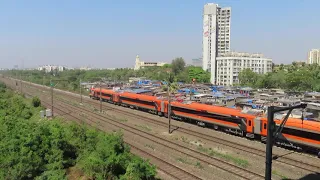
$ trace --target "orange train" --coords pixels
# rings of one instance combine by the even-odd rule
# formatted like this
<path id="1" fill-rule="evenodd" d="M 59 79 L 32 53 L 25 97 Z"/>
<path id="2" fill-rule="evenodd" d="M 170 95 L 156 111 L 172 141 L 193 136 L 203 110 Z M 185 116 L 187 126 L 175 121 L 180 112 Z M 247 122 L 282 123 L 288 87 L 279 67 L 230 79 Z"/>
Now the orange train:
<path id="1" fill-rule="evenodd" d="M 171 104 L 171 116 L 176 119 L 182 120 L 198 124 L 198 125 L 212 128 L 216 130 L 221 130 L 252 139 L 258 139 L 264 142 L 266 141 L 267 131 L 267 118 L 262 116 L 242 113 L 240 110 L 230 108 L 208 105 L 193 102 L 188 104 L 173 101 Z M 320 123 L 313 121 L 303 121 L 300 119 L 289 118 L 278 138 L 277 143 L 281 143 L 281 145 L 297 147 L 304 149 L 311 149 L 315 151 L 320 158 Z M 107 89 L 101 89 L 101 96 L 102 100 L 115 104 L 151 112 L 160 116 L 168 117 L 168 101 L 160 99 L 154 96 L 152 96 L 127 92 L 118 92 Z M 100 88 L 92 88 L 90 92 L 90 97 L 94 99 L 100 99 Z M 275 120 L 278 127 L 282 120 Z"/>

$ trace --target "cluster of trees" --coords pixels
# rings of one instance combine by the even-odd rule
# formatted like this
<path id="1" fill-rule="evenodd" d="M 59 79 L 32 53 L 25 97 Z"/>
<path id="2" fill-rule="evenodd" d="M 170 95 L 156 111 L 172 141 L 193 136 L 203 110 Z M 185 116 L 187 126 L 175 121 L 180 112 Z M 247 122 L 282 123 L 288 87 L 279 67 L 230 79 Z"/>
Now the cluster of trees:
<path id="1" fill-rule="evenodd" d="M 244 86 L 248 86 L 256 88 L 279 88 L 291 90 L 296 91 L 320 91 L 320 66 L 316 64 L 308 65 L 303 63 L 301 64 L 293 63 L 290 65 L 280 65 L 272 72 L 266 74 L 260 75 L 254 72 L 249 69 L 245 69 L 239 73 L 239 77 L 240 85 Z"/>
<path id="2" fill-rule="evenodd" d="M 171 73 L 174 77 L 174 81 L 187 83 L 191 82 L 193 78 L 197 80 L 197 82 L 206 83 L 210 81 L 210 73 L 203 71 L 201 67 L 188 66 L 186 67 L 185 61 L 181 58 L 175 58 L 171 64 L 167 64 L 162 67 L 150 67 L 141 69 L 136 71 L 132 69 L 125 68 L 121 68 L 114 70 L 90 70 L 86 71 L 76 70 L 68 70 L 61 72 L 54 71 L 56 72 L 47 73 L 43 71 L 33 70 L 14 70 L 8 71 L 3 73 L 19 78 L 39 84 L 50 85 L 50 79 L 63 79 L 68 81 L 60 81 L 56 88 L 67 89 L 73 91 L 79 89 L 79 84 L 80 80 L 88 82 L 98 81 L 102 78 L 112 81 L 128 81 L 130 77 L 145 77 L 152 80 L 168 80 L 168 74 Z"/>
<path id="3" fill-rule="evenodd" d="M 51 121 L 43 120 L 39 120 L 39 111 L 41 108 L 38 99 L 34 98 L 32 102 L 21 97 L 6 89 L 5 85 L 0 82 L 0 179 L 66 179 L 66 170 L 71 167 L 75 167 L 85 173 L 86 176 L 92 179 L 154 179 L 156 172 L 155 167 L 138 157 L 131 154 L 128 146 L 124 144 L 121 134 L 117 133 L 108 134 L 89 128 L 75 124 L 67 124 L 57 120 Z"/>

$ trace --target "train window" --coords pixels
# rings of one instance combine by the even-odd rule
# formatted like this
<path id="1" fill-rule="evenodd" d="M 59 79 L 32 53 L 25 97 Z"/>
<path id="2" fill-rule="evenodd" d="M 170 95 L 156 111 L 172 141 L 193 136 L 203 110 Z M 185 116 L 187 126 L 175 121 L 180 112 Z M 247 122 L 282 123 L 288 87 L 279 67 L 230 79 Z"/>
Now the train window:
<path id="1" fill-rule="evenodd" d="M 288 127 L 284 127 L 282 131 L 282 133 L 291 135 L 300 137 L 314 140 L 319 141 L 320 141 L 320 137 L 319 134 L 311 132 L 301 130 L 293 129 L 292 129 Z"/>
<path id="2" fill-rule="evenodd" d="M 240 124 L 242 123 L 240 118 L 232 117 L 225 116 L 217 114 L 212 114 L 207 112 L 203 112 L 195 110 L 187 109 L 179 107 L 173 106 L 171 106 L 171 110 L 173 110 L 190 114 L 197 115 L 202 117 L 211 118 L 222 120 L 234 123 Z"/>
<path id="3" fill-rule="evenodd" d="M 148 105 L 153 106 L 156 104 L 153 102 L 146 101 L 135 99 L 133 99 L 125 97 L 120 97 L 121 100 L 124 100 L 136 103 L 137 103 Z"/>
<path id="4" fill-rule="evenodd" d="M 251 120 L 249 120 L 249 126 L 251 126 Z"/>
<path id="5" fill-rule="evenodd" d="M 266 129 L 266 123 L 264 123 L 264 129 Z"/>

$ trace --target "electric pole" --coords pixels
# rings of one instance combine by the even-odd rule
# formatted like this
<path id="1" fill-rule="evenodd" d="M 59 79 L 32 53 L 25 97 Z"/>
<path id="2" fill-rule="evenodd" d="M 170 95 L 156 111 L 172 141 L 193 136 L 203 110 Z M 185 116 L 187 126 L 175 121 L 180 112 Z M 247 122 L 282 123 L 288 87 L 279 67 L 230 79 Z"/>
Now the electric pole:
<path id="1" fill-rule="evenodd" d="M 81 81 L 81 77 L 80 79 L 80 103 L 82 103 L 82 92 Z"/>
<path id="2" fill-rule="evenodd" d="M 171 97 L 170 92 L 170 86 L 168 82 L 168 122 L 169 126 L 168 124 L 168 131 L 170 135 L 171 133 L 171 100 L 170 95 Z"/>
<path id="3" fill-rule="evenodd" d="M 102 99 L 101 92 L 102 94 L 101 89 L 101 80 L 99 84 L 100 88 L 100 114 L 102 111 Z"/>
<path id="4" fill-rule="evenodd" d="M 266 152 L 266 160 L 265 179 L 267 180 L 271 180 L 272 172 L 272 148 L 278 137 L 284 127 L 287 120 L 293 109 L 302 108 L 304 108 L 303 109 L 307 107 L 307 104 L 302 104 L 298 105 L 289 107 L 278 107 L 272 106 L 268 107 L 268 116 L 267 133 Z M 274 120 L 274 114 L 282 111 L 288 111 L 287 114 L 281 122 L 281 123 L 277 125 L 277 129 Z M 302 117 L 302 122 L 303 120 L 303 115 Z"/>
<path id="5" fill-rule="evenodd" d="M 50 80 L 51 92 L 51 104 L 52 118 L 53 116 L 53 85 L 52 80 Z"/>
<path id="6" fill-rule="evenodd" d="M 21 73 L 20 76 L 20 92 L 22 95 L 22 84 Z"/>
<path id="7" fill-rule="evenodd" d="M 274 111 L 274 106 L 270 106 L 269 108 L 268 106 L 268 112 L 267 116 L 268 118 L 267 135 L 266 153 L 266 162 L 265 179 L 267 180 L 271 180 L 272 168 L 272 148 L 274 141 L 273 143 L 274 122 L 274 114 L 273 109 Z"/>

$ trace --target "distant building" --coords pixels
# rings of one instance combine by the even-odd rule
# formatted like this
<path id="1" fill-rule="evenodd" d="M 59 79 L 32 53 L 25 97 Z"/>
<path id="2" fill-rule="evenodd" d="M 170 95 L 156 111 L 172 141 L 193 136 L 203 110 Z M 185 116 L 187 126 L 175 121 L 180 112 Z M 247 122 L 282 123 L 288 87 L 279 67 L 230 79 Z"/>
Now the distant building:
<path id="1" fill-rule="evenodd" d="M 192 65 L 198 67 L 202 67 L 202 58 L 195 58 L 197 59 L 192 59 Z"/>
<path id="2" fill-rule="evenodd" d="M 136 58 L 134 70 L 138 70 L 145 67 L 161 66 L 165 65 L 167 63 L 159 62 L 146 62 L 140 61 L 140 59 L 138 55 L 137 54 Z"/>
<path id="3" fill-rule="evenodd" d="M 55 71 L 57 71 L 61 72 L 67 69 L 66 67 L 62 66 L 48 65 L 44 65 L 46 66 L 41 66 L 37 68 L 39 71 L 45 71 L 47 73 Z"/>
<path id="4" fill-rule="evenodd" d="M 309 51 L 308 56 L 307 64 L 320 64 L 320 49 L 311 49 L 313 50 Z"/>
<path id="5" fill-rule="evenodd" d="M 244 53 L 234 52 L 230 52 L 224 54 L 219 57 L 216 58 L 217 62 L 217 83 L 215 84 L 222 85 L 232 85 L 236 83 L 239 83 L 239 79 L 238 76 L 241 71 L 248 68 L 255 72 L 259 74 L 264 74 L 268 72 L 272 72 L 272 59 L 263 57 L 263 55 L 261 54 L 254 54 Z"/>
<path id="6" fill-rule="evenodd" d="M 230 41 L 231 19 L 231 7 L 220 7 L 216 4 L 212 3 L 207 3 L 209 4 L 205 4 L 203 12 L 203 41 L 202 39 L 203 45 L 203 54 L 202 59 L 203 57 L 203 70 L 207 71 L 208 70 L 211 74 L 211 83 L 215 84 L 216 80 L 217 80 L 216 75 L 217 77 L 216 57 L 224 54 L 225 53 L 230 51 L 230 45 L 231 45 Z"/>
<path id="7" fill-rule="evenodd" d="M 93 68 L 89 67 L 81 67 L 78 69 L 86 71 L 88 70 L 91 70 Z"/>

